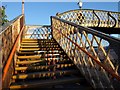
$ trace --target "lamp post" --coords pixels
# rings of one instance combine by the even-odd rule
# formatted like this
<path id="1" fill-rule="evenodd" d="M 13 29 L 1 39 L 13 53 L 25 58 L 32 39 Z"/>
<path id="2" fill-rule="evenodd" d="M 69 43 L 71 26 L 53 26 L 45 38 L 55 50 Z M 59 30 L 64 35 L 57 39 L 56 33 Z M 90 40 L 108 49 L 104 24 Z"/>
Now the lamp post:
<path id="1" fill-rule="evenodd" d="M 24 14 L 24 0 L 22 0 L 22 14 Z"/>
<path id="2" fill-rule="evenodd" d="M 83 4 L 81 0 L 79 0 L 78 4 L 80 9 L 82 9 L 82 6 Z"/>

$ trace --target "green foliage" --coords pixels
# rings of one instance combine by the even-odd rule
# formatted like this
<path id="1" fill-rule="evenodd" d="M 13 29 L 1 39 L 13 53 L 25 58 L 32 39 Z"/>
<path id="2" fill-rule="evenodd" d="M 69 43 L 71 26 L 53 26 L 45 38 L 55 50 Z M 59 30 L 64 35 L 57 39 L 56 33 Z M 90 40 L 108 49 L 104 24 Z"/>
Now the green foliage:
<path id="1" fill-rule="evenodd" d="M 6 20 L 7 16 L 5 13 L 5 8 L 6 10 L 5 6 L 2 6 L 2 10 L 1 14 L 2 18 L 2 25 L 3 25 L 7 22 L 9 21 L 7 19 Z"/>

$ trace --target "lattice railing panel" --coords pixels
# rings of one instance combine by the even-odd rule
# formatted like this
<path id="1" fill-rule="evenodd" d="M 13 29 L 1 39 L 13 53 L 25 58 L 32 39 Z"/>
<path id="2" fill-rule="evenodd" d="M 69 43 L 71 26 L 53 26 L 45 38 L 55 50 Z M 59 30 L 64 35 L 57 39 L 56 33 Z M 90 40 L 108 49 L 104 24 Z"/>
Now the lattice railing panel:
<path id="1" fill-rule="evenodd" d="M 119 22 L 120 18 L 119 20 L 120 14 L 120 13 L 116 13 L 110 12 L 111 15 L 117 20 L 116 23 L 116 27 L 120 27 L 120 20 Z"/>
<path id="2" fill-rule="evenodd" d="M 13 59 L 15 62 L 16 56 L 16 52 L 13 57 L 15 58 L 12 58 L 10 56 L 12 50 L 18 36 L 21 30 L 24 26 L 24 15 L 21 15 L 17 17 L 13 20 L 7 23 L 3 26 L 2 27 L 2 31 L 0 33 L 0 62 L 2 62 L 2 64 L 0 64 L 0 69 L 2 70 L 1 77 L 2 75 L 2 79 L 1 78 L 0 79 L 0 82 L 4 83 L 2 85 L 3 88 L 8 88 L 9 86 L 9 82 L 10 84 L 11 77 L 14 71 L 14 64 Z M 17 52 L 20 46 L 20 39 L 22 38 L 20 38 L 16 46 L 16 50 Z M 7 60 L 10 58 L 11 58 L 11 60 L 11 62 Z M 2 80 L 4 80 L 2 82 L 1 80 Z"/>
<path id="3" fill-rule="evenodd" d="M 107 26 L 111 27 L 113 26 L 108 23 L 108 21 L 109 15 L 108 17 L 108 12 L 103 12 L 105 11 L 99 12 L 101 11 L 95 11 L 96 15 L 99 17 L 100 21 L 99 27 L 109 27 Z M 114 22 L 113 20 L 112 22 Z M 111 20 L 110 19 L 110 21 L 111 21 Z"/>
<path id="4" fill-rule="evenodd" d="M 120 49 L 120 48 L 117 47 L 113 45 L 113 43 L 117 43 L 117 45 L 120 45 L 120 41 L 118 39 L 112 38 L 102 33 L 97 32 L 91 29 L 79 26 L 73 23 L 68 22 L 64 20 L 53 17 L 52 20 L 52 27 L 53 33 L 52 33 L 54 38 L 60 45 L 67 54 L 72 61 L 76 64 L 82 73 L 90 82 L 95 88 L 100 87 L 104 87 L 113 88 L 111 81 L 114 81 L 114 79 L 111 79 L 111 77 L 116 78 L 119 80 L 120 80 L 118 65 L 119 65 L 119 61 L 120 57 L 119 56 L 119 52 L 116 52 L 116 49 Z"/>
<path id="5" fill-rule="evenodd" d="M 37 39 L 51 39 L 52 37 L 51 31 L 51 27 L 49 26 L 27 26 L 27 29 L 24 35 L 24 38 Z"/>
<path id="6" fill-rule="evenodd" d="M 80 10 L 72 10 L 62 13 L 57 13 L 57 17 L 58 17 L 65 20 L 75 23 L 82 26 L 93 27 L 114 27 L 118 28 L 120 27 L 119 25 L 118 16 L 120 13 L 120 12 L 114 12 L 98 10 L 82 9 L 78 9 Z"/>
<path id="7" fill-rule="evenodd" d="M 1 39 L 2 46 L 1 44 L 2 55 L 0 56 L 2 56 L 2 60 L 3 66 L 4 68 L 4 64 L 5 64 L 7 59 L 9 55 L 13 45 L 16 39 L 18 34 L 19 34 L 20 30 L 20 22 L 23 22 L 19 20 L 24 17 L 22 15 L 18 17 L 17 20 L 13 21 L 12 20 L 9 24 L 11 23 L 12 24 L 8 26 L 0 33 Z M 3 27 L 4 29 L 4 26 Z"/>

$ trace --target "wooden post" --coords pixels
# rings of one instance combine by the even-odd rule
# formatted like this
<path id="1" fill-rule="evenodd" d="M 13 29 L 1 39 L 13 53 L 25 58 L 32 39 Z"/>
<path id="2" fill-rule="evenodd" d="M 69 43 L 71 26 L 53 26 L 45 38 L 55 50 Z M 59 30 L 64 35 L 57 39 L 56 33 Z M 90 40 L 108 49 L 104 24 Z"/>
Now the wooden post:
<path id="1" fill-rule="evenodd" d="M 22 14 L 24 14 L 24 0 L 22 0 Z"/>

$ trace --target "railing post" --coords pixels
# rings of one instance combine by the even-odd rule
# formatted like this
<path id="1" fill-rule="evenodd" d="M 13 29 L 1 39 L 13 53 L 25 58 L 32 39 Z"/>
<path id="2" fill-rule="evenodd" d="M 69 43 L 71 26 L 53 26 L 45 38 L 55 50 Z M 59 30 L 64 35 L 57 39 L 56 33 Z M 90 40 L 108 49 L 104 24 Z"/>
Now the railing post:
<path id="1" fill-rule="evenodd" d="M 109 19 L 109 11 L 107 14 L 108 17 L 106 18 L 108 18 L 107 25 L 108 23 L 107 27 L 111 27 L 109 25 L 110 20 Z"/>
<path id="2" fill-rule="evenodd" d="M 95 26 L 94 15 L 94 9 L 92 13 L 93 13 L 93 26 Z"/>
<path id="3" fill-rule="evenodd" d="M 114 28 L 116 26 L 117 22 L 117 20 L 109 13 L 111 12 L 108 12 L 108 16 L 109 16 L 113 19 L 115 23 L 112 27 Z"/>
<path id="4" fill-rule="evenodd" d="M 50 17 L 51 19 L 51 32 L 52 38 L 50 39 L 53 39 L 53 27 L 52 16 Z"/>

